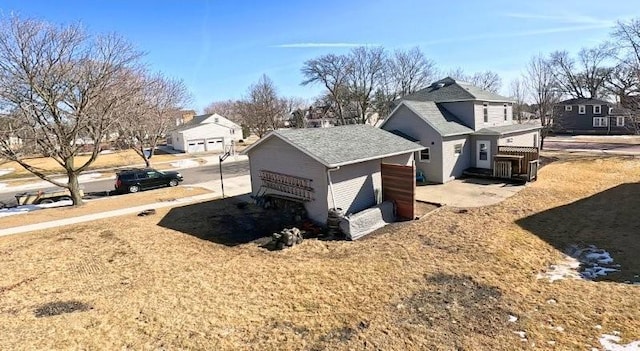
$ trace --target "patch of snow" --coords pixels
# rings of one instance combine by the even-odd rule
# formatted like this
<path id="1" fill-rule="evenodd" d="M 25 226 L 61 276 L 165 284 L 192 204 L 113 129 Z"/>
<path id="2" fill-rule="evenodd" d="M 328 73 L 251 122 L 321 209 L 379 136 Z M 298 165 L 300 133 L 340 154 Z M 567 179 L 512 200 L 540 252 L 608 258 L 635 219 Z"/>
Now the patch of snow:
<path id="1" fill-rule="evenodd" d="M 593 328 L 600 329 L 602 329 L 602 326 L 601 325 L 597 325 Z"/>
<path id="2" fill-rule="evenodd" d="M 599 339 L 601 345 L 605 351 L 625 351 L 640 350 L 640 340 L 634 341 L 630 343 L 622 345 L 619 343 L 621 339 L 618 332 L 617 334 L 615 331 L 613 335 L 609 334 L 603 334 Z"/>
<path id="3" fill-rule="evenodd" d="M 70 200 L 66 200 L 64 201 L 60 201 L 49 204 L 29 205 L 24 205 L 11 208 L 4 209 L 0 209 L 0 218 L 15 215 L 27 213 L 38 210 L 47 208 L 51 208 L 69 206 L 73 205 L 73 202 Z"/>
<path id="4" fill-rule="evenodd" d="M 518 319 L 518 317 L 511 315 L 508 316 L 508 321 L 511 322 L 516 322 Z"/>
<path id="5" fill-rule="evenodd" d="M 0 176 L 1 176 L 12 173 L 16 170 L 13 168 L 8 168 L 4 169 L 0 169 Z"/>
<path id="6" fill-rule="evenodd" d="M 524 331 L 514 331 L 513 333 L 517 334 L 520 338 L 525 339 L 526 339 L 526 332 Z"/>
<path id="7" fill-rule="evenodd" d="M 554 345 L 557 343 L 555 341 L 551 340 L 546 342 L 550 345 Z"/>
<path id="8" fill-rule="evenodd" d="M 548 304 L 555 304 L 558 302 L 554 299 L 550 299 L 546 301 Z"/>
<path id="9" fill-rule="evenodd" d="M 106 149 L 108 150 L 103 150 L 98 153 L 100 154 L 111 154 L 115 152 L 112 150 Z"/>
<path id="10" fill-rule="evenodd" d="M 7 184 L 5 183 L 0 183 L 0 189 L 1 189 L 7 186 Z"/>
<path id="11" fill-rule="evenodd" d="M 185 168 L 196 167 L 200 165 L 197 161 L 192 160 L 188 159 L 184 159 L 186 160 L 181 160 L 176 162 L 172 162 L 170 165 L 173 167 L 178 168 Z"/>
<path id="12" fill-rule="evenodd" d="M 614 265 L 610 253 L 591 244 L 585 248 L 580 248 L 572 244 L 566 252 L 567 254 L 561 262 L 549 266 L 548 270 L 537 275 L 537 279 L 547 279 L 551 282 L 568 278 L 571 279 L 581 279 L 592 280 L 600 276 L 605 276 L 612 272 L 619 271 L 619 265 Z"/>

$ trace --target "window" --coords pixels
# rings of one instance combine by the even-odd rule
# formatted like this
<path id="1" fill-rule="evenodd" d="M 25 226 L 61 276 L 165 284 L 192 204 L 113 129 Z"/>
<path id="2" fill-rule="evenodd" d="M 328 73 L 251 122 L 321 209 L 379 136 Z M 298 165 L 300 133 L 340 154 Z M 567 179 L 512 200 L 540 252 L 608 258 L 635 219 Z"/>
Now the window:
<path id="1" fill-rule="evenodd" d="M 594 117 L 593 120 L 593 127 L 605 127 L 608 125 L 606 117 Z"/>
<path id="2" fill-rule="evenodd" d="M 488 105 L 489 104 L 485 103 L 483 105 L 483 112 L 484 122 L 487 123 L 488 121 Z"/>
<path id="3" fill-rule="evenodd" d="M 585 114 L 586 110 L 586 109 L 585 105 L 579 105 L 578 108 L 578 114 Z"/>
<path id="4" fill-rule="evenodd" d="M 455 144 L 454 147 L 454 155 L 457 156 L 461 154 L 462 152 L 462 150 L 463 144 Z"/>
<path id="5" fill-rule="evenodd" d="M 601 114 L 601 105 L 594 105 L 593 108 L 593 113 L 596 114 Z"/>
<path id="6" fill-rule="evenodd" d="M 420 151 L 419 154 L 419 161 L 424 162 L 430 162 L 430 148 L 428 147 L 425 149 Z"/>
<path id="7" fill-rule="evenodd" d="M 504 104 L 503 107 L 504 121 L 507 121 L 508 119 L 508 115 L 507 104 Z"/>
<path id="8" fill-rule="evenodd" d="M 621 127 L 625 125 L 625 120 L 624 116 L 617 116 L 616 119 L 616 126 Z"/>
<path id="9" fill-rule="evenodd" d="M 565 111 L 572 111 L 572 105 L 565 105 Z"/>

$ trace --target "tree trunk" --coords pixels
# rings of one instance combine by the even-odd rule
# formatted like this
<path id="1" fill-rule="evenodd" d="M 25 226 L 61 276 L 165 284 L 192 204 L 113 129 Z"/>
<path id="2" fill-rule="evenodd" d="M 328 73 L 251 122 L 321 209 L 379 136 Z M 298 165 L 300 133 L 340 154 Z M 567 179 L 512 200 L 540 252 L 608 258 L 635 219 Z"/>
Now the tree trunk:
<path id="1" fill-rule="evenodd" d="M 80 192 L 80 188 L 78 180 L 78 174 L 73 171 L 68 171 L 68 188 L 71 194 L 72 201 L 74 206 L 79 206 L 83 205 L 82 197 Z"/>

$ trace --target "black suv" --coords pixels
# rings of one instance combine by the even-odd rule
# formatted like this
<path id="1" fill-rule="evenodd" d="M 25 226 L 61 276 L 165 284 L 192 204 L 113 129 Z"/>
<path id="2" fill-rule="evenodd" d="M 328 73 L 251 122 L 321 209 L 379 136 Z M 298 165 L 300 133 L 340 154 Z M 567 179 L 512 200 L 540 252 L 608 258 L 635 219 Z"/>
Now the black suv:
<path id="1" fill-rule="evenodd" d="M 119 193 L 135 193 L 139 191 L 167 186 L 173 187 L 178 185 L 183 179 L 182 175 L 178 172 L 174 171 L 168 171 L 164 172 L 149 168 L 142 169 L 128 169 L 119 171 L 116 176 L 115 190 Z"/>

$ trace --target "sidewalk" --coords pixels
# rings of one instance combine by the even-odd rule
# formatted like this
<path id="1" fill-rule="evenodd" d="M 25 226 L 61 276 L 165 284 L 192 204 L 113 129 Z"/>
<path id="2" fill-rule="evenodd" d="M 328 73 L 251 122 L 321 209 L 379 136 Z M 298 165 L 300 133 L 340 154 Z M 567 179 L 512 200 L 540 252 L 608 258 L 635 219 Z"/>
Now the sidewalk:
<path id="1" fill-rule="evenodd" d="M 219 155 L 212 155 L 210 156 L 201 156 L 176 160 L 159 162 L 156 164 L 175 164 L 183 163 L 185 166 L 171 168 L 165 170 L 170 171 L 206 166 L 210 166 L 219 164 Z M 16 179 L 21 181 L 31 179 L 35 180 L 33 183 L 14 186 L 10 186 L 11 179 L 0 183 L 0 193 L 16 192 L 36 189 L 44 187 L 50 187 L 55 186 L 48 182 L 44 181 L 37 177 L 24 178 Z M 115 175 L 114 171 L 124 167 L 118 167 L 114 168 L 109 168 L 94 170 L 83 172 L 80 176 L 80 184 L 84 184 L 92 182 L 115 179 Z M 239 155 L 232 156 L 225 160 L 225 164 L 230 163 L 248 160 L 248 156 Z M 199 162 L 195 162 L 191 165 L 184 161 L 194 160 L 197 159 L 204 159 L 207 163 L 200 164 Z M 105 177 L 100 176 L 96 177 L 91 175 L 98 175 L 102 172 L 109 172 L 113 174 Z M 67 182 L 67 177 L 53 178 L 54 180 L 65 183 Z M 130 167 L 144 167 L 143 163 L 138 165 L 133 165 Z"/>
<path id="2" fill-rule="evenodd" d="M 43 230 L 63 226 L 98 220 L 108 218 L 137 213 L 149 209 L 156 209 L 170 207 L 177 207 L 192 203 L 216 199 L 222 197 L 220 189 L 220 180 L 192 185 L 203 187 L 215 192 L 213 193 L 182 198 L 175 201 L 167 202 L 160 202 L 115 210 L 92 214 L 33 224 L 3 229 L 0 229 L 0 237 L 10 235 L 39 230 Z M 225 192 L 225 197 L 237 196 L 251 192 L 250 175 L 228 178 L 224 180 Z M 27 214 L 18 214 L 21 215 L 29 215 Z"/>

